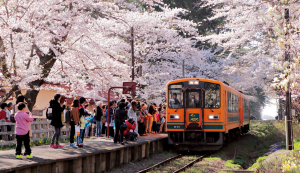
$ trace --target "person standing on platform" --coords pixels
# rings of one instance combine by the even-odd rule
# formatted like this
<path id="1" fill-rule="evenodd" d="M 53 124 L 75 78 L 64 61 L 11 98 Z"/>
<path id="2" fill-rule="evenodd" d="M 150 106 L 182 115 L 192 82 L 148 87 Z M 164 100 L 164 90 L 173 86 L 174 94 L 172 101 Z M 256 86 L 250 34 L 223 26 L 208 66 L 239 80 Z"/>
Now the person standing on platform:
<path id="1" fill-rule="evenodd" d="M 114 134 L 113 123 L 113 119 L 114 113 L 113 115 L 113 110 L 116 105 L 116 102 L 114 101 L 112 101 L 108 104 L 110 104 L 110 110 L 106 109 L 105 115 L 106 119 L 106 124 L 105 122 L 106 130 L 108 126 L 109 128 L 109 132 L 110 138 L 113 138 Z M 109 121 L 109 125 L 108 122 L 108 112 L 110 117 Z M 107 132 L 107 130 L 105 131 Z M 106 134 L 107 137 L 107 133 Z"/>
<path id="2" fill-rule="evenodd" d="M 79 101 L 78 99 L 74 99 L 71 106 L 70 117 L 71 119 L 70 124 L 71 128 L 70 137 L 70 146 L 76 148 L 78 147 L 74 144 L 74 142 L 75 128 L 76 127 L 74 126 L 79 124 L 79 111 L 78 113 L 77 109 L 79 106 Z"/>
<path id="3" fill-rule="evenodd" d="M 107 108 L 107 106 L 105 105 L 102 106 L 103 116 L 101 118 L 101 132 L 100 137 L 104 136 L 101 134 L 104 134 L 105 136 L 106 131 L 104 130 L 106 130 L 105 126 L 106 118 L 104 115 Z"/>
<path id="4" fill-rule="evenodd" d="M 52 138 L 51 144 L 50 147 L 53 148 L 63 148 L 63 146 L 59 145 L 59 140 L 61 129 L 63 126 L 61 118 L 61 112 L 63 112 L 65 108 L 66 100 L 65 101 L 62 107 L 61 107 L 60 103 L 61 95 L 59 94 L 55 94 L 54 99 L 49 102 L 51 109 L 52 107 L 52 112 L 53 118 L 50 124 L 55 127 L 55 132 Z M 56 145 L 54 144 L 55 140 L 56 138 Z"/>
<path id="5" fill-rule="evenodd" d="M 6 116 L 9 121 L 10 119 L 11 113 L 13 109 L 13 103 L 11 102 L 10 101 L 7 105 Z M 11 127 L 9 124 L 7 127 L 7 131 L 10 132 L 11 131 Z M 11 136 L 9 135 L 8 137 L 10 141 L 11 137 Z"/>
<path id="6" fill-rule="evenodd" d="M 160 133 L 162 133 L 164 129 L 164 132 L 166 132 L 166 107 L 164 104 L 163 107 L 160 114 L 161 114 L 161 122 L 160 129 Z"/>
<path id="7" fill-rule="evenodd" d="M 95 114 L 96 126 L 97 126 L 96 129 L 96 133 L 97 137 L 100 137 L 101 133 L 101 119 L 103 115 L 102 105 L 103 103 L 104 102 L 101 101 L 97 102 L 97 105 Z"/>
<path id="8" fill-rule="evenodd" d="M 138 122 L 137 109 L 137 105 L 136 101 L 131 101 L 131 106 L 128 112 L 128 117 L 131 118 L 136 122 Z M 137 126 L 134 131 L 134 132 L 138 134 L 138 123 Z"/>
<path id="9" fill-rule="evenodd" d="M 140 114 L 144 121 L 144 133 L 141 133 L 145 136 L 147 136 L 147 131 L 148 127 L 149 119 L 147 108 L 147 107 L 146 103 L 143 103 L 142 105 L 141 112 Z"/>
<path id="10" fill-rule="evenodd" d="M 116 131 L 114 137 L 114 143 L 117 143 L 118 139 L 120 143 L 120 144 L 124 145 L 123 139 L 123 135 L 124 131 L 122 130 L 120 130 L 120 128 L 123 123 L 125 123 L 125 119 L 127 118 L 127 111 L 125 110 L 126 104 L 122 102 L 120 102 L 118 107 L 120 107 L 116 110 L 115 119 L 115 123 Z M 120 136 L 119 138 L 119 134 L 120 132 Z"/>
<path id="11" fill-rule="evenodd" d="M 25 154 L 27 158 L 33 158 L 31 154 L 30 143 L 30 137 L 29 135 L 30 125 L 29 123 L 33 121 L 33 118 L 31 113 L 26 111 L 26 106 L 24 103 L 20 103 L 19 105 L 18 103 L 17 109 L 19 110 L 15 116 L 16 124 L 16 136 L 17 142 L 16 153 L 16 157 L 17 159 L 21 159 L 22 142 L 24 141 L 25 151 L 24 156 Z"/>
<path id="12" fill-rule="evenodd" d="M 161 120 L 162 119 L 161 112 L 161 107 L 159 107 L 157 113 L 156 114 L 157 120 L 156 129 L 156 133 L 159 133 L 160 132 Z"/>
<path id="13" fill-rule="evenodd" d="M 83 145 L 84 138 L 85 128 L 85 115 L 86 117 L 85 105 L 87 105 L 87 102 L 85 98 L 83 97 L 82 96 L 79 100 L 80 104 L 79 108 L 80 107 L 78 110 L 79 110 L 80 131 L 80 142 L 79 147 L 83 147 L 84 143 Z"/>
<path id="14" fill-rule="evenodd" d="M 149 107 L 148 113 L 152 116 L 149 116 L 149 120 L 148 133 L 152 133 L 153 127 L 154 116 L 155 114 L 154 104 L 151 103 Z"/>

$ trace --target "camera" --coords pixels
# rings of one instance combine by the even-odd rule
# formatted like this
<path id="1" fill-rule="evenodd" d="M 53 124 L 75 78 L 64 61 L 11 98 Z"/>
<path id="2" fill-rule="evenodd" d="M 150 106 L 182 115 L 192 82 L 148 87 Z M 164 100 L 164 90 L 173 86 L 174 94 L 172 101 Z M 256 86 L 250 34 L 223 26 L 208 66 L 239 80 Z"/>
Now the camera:
<path id="1" fill-rule="evenodd" d="M 135 122 L 133 119 L 134 118 L 129 118 L 128 121 L 130 123 L 133 125 Z"/>

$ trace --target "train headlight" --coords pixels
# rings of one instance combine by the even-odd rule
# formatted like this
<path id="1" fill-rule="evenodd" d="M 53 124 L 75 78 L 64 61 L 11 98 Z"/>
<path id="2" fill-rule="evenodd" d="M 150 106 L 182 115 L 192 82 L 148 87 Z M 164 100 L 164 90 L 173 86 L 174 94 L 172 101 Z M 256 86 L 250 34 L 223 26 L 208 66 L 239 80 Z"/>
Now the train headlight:
<path id="1" fill-rule="evenodd" d="M 218 120 L 219 119 L 219 115 L 215 115 L 212 114 L 208 115 L 208 118 L 212 120 Z"/>
<path id="2" fill-rule="evenodd" d="M 170 119 L 180 119 L 180 115 L 178 114 L 171 114 L 170 117 Z"/>
<path id="3" fill-rule="evenodd" d="M 189 85 L 199 85 L 199 81 L 197 80 L 191 80 L 190 82 L 189 80 Z"/>

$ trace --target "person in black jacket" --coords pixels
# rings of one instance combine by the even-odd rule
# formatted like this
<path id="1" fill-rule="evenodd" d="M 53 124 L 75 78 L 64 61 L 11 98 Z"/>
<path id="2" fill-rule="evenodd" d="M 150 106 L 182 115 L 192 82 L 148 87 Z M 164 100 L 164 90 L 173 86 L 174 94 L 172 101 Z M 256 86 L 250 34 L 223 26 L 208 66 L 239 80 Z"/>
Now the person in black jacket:
<path id="1" fill-rule="evenodd" d="M 102 105 L 103 103 L 104 102 L 101 101 L 97 102 L 97 106 L 95 114 L 96 125 L 97 123 L 96 131 L 97 137 L 100 137 L 101 133 L 101 118 L 103 115 Z"/>
<path id="2" fill-rule="evenodd" d="M 119 105 L 119 107 L 116 111 L 115 118 L 115 125 L 116 131 L 114 137 L 114 143 L 117 143 L 119 137 L 119 141 L 123 146 L 124 144 L 123 139 L 124 131 L 120 130 L 120 126 L 124 123 L 125 123 L 125 119 L 127 118 L 127 112 L 125 110 L 126 104 L 123 102 L 122 101 Z M 120 134 L 120 139 L 119 136 L 119 132 Z"/>
<path id="3" fill-rule="evenodd" d="M 59 146 L 59 141 L 60 133 L 61 129 L 63 126 L 61 118 L 61 112 L 63 112 L 65 108 L 66 99 L 64 104 L 61 108 L 60 102 L 61 96 L 60 94 L 55 94 L 54 99 L 49 102 L 51 109 L 52 107 L 52 112 L 53 118 L 50 124 L 55 127 L 55 132 L 52 138 L 51 144 L 50 147 L 53 148 L 63 148 L 60 144 Z M 54 142 L 56 138 L 56 145 L 54 145 Z"/>

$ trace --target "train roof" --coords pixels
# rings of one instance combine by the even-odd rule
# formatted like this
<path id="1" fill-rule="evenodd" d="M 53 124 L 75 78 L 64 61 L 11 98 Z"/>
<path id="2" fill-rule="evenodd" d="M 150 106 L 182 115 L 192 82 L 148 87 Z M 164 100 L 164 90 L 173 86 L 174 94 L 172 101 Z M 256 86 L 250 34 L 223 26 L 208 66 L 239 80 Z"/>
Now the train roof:
<path id="1" fill-rule="evenodd" d="M 242 92 L 237 90 L 234 88 L 228 85 L 228 84 L 226 81 L 225 83 L 221 81 L 213 79 L 203 78 L 199 78 L 195 77 L 197 78 L 183 78 L 175 80 L 169 81 L 167 84 L 167 85 L 175 83 L 187 81 L 192 80 L 196 80 L 208 82 L 217 83 L 224 86 L 229 88 L 241 94 L 243 98 L 250 99 L 249 97 Z"/>

